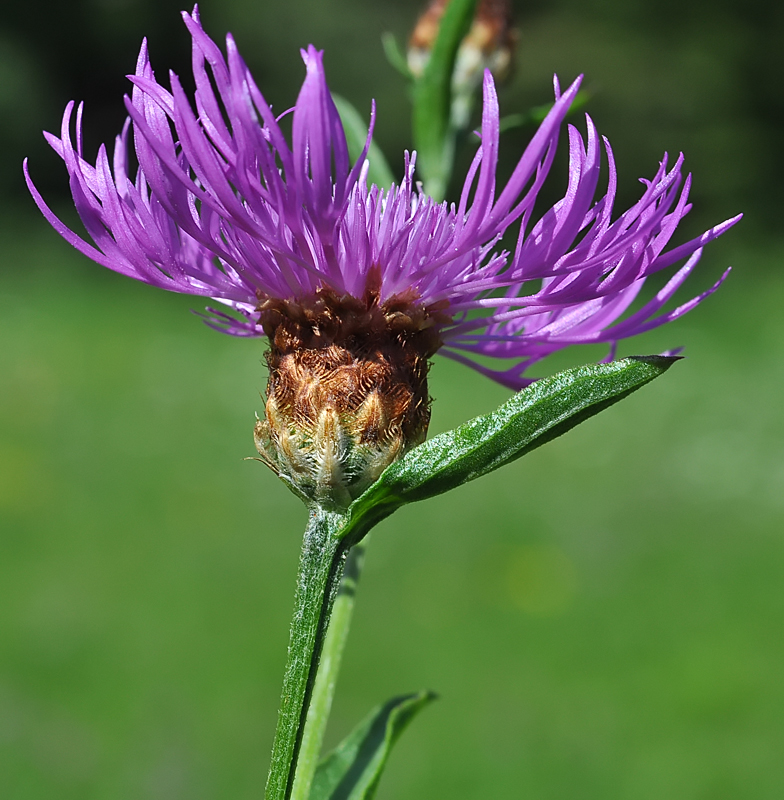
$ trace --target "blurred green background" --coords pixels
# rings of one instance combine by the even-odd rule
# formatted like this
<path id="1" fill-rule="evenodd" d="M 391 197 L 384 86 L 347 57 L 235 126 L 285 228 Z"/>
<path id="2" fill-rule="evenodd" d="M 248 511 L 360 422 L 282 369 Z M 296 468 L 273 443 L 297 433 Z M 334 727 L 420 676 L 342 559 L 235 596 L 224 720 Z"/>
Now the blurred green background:
<path id="1" fill-rule="evenodd" d="M 684 150 L 695 175 L 694 211 L 681 227 L 682 241 L 742 209 L 743 224 L 709 248 L 690 287 L 696 294 L 732 263 L 736 270 L 721 292 L 680 322 L 625 345 L 625 354 L 686 345 L 688 358 L 655 384 L 524 460 L 450 495 L 399 511 L 373 536 L 330 733 L 333 743 L 374 705 L 392 695 L 427 687 L 442 695 L 400 740 L 378 798 L 514 798 L 624 800 L 765 800 L 784 797 L 784 592 L 784 418 L 784 296 L 782 219 L 784 10 L 774 2 L 536 2 L 517 7 L 521 44 L 516 75 L 500 98 L 509 114 L 548 100 L 554 70 L 565 81 L 584 71 L 593 96 L 589 109 L 618 156 L 622 201 L 632 202 L 663 151 Z M 96 267 L 64 244 L 39 217 L 21 182 L 20 158 L 31 156 L 33 176 L 68 217 L 65 171 L 41 140 L 40 129 L 56 130 L 67 99 L 86 99 L 87 151 L 112 137 L 123 121 L 122 96 L 142 35 L 148 35 L 159 78 L 169 66 L 188 74 L 188 40 L 172 0 L 85 0 L 69 3 L 5 3 L 0 9 L 0 271 L 0 797 L 69 800 L 260 798 L 274 726 L 304 511 L 252 455 L 251 426 L 265 382 L 261 343 L 217 336 L 188 313 L 199 301 L 158 292 Z M 405 39 L 419 8 L 415 2 L 205 0 L 203 24 L 217 39 L 231 29 L 269 100 L 282 110 L 293 102 L 303 71 L 297 48 L 311 42 L 325 48 L 331 86 L 366 111 L 373 96 L 379 103 L 378 140 L 399 170 L 409 137 L 403 86 L 380 52 L 382 30 Z M 437 359 L 432 373 L 433 433 L 502 403 L 509 392 L 450 362 Z M 507 170 L 531 131 L 513 131 L 501 141 Z M 563 190 L 562 171 L 551 180 L 551 199 Z M 572 364 L 598 355 L 586 350 L 571 354 Z"/>

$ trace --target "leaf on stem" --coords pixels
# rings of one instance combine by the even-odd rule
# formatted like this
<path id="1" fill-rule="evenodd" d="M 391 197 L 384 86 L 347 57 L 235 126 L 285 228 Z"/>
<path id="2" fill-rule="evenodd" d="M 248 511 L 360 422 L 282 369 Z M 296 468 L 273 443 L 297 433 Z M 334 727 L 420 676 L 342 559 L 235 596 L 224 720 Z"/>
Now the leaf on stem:
<path id="1" fill-rule="evenodd" d="M 311 788 L 310 800 L 370 800 L 374 795 L 380 778 L 395 742 L 408 724 L 418 712 L 437 697 L 433 692 L 424 691 L 394 698 L 375 709 L 339 744 L 337 748 L 319 763 Z"/>
<path id="2" fill-rule="evenodd" d="M 402 505 L 435 496 L 488 473 L 514 460 L 560 435 L 623 398 L 665 372 L 679 358 L 670 356 L 635 356 L 612 362 L 574 368 L 540 380 L 515 395 L 494 412 L 476 418 L 413 449 L 386 469 L 377 481 L 349 506 L 347 521 L 340 533 L 341 537 L 350 536 L 357 542 L 376 524 Z"/>

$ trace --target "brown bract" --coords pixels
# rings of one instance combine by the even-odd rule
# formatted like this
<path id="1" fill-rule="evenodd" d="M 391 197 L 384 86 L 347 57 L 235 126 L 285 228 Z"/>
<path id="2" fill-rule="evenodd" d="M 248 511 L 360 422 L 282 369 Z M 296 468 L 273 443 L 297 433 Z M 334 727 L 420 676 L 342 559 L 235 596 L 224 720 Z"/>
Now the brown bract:
<path id="1" fill-rule="evenodd" d="M 413 294 L 398 295 L 380 304 L 378 290 L 369 289 L 361 299 L 321 289 L 315 295 L 294 301 L 259 297 L 260 323 L 271 343 L 266 356 L 269 372 L 265 418 L 256 422 L 255 442 L 265 462 L 305 499 L 339 509 L 346 508 L 391 462 L 425 438 L 430 415 L 427 379 L 430 358 L 440 346 L 439 325 L 449 320 L 442 307 L 422 307 Z"/>

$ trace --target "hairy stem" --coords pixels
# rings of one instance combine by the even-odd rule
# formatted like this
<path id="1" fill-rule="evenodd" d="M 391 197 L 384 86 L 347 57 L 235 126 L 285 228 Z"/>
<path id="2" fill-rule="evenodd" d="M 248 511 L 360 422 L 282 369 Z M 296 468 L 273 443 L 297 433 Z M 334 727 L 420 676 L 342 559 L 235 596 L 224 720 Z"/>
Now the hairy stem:
<path id="1" fill-rule="evenodd" d="M 321 653 L 345 564 L 347 549 L 340 541 L 338 534 L 345 520 L 343 516 L 314 506 L 311 510 L 302 546 L 281 702 L 264 800 L 290 800 L 299 753 Z"/>
<path id="2" fill-rule="evenodd" d="M 328 630 L 324 643 L 310 704 L 296 770 L 296 775 L 290 800 L 308 800 L 311 786 L 318 762 L 335 692 L 338 675 L 353 613 L 357 585 L 363 564 L 366 541 L 355 546 L 349 553 L 332 612 Z"/>

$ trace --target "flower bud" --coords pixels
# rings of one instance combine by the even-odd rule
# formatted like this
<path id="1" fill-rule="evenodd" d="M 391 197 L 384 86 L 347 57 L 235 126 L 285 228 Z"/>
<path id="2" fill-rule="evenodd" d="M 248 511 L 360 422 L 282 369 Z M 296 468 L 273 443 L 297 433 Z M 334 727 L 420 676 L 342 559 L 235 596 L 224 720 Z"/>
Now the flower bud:
<path id="1" fill-rule="evenodd" d="M 368 291 L 362 300 L 321 288 L 314 296 L 296 301 L 260 297 L 260 322 L 271 343 L 266 356 L 269 372 L 265 416 L 255 424 L 254 439 L 264 461 L 302 497 L 331 510 L 345 510 L 398 456 L 425 439 L 430 413 L 427 385 L 428 360 L 440 346 L 436 323 L 445 317 L 435 308 L 426 309 L 403 295 L 378 304 L 378 293 Z"/>
<path id="2" fill-rule="evenodd" d="M 480 0 L 469 32 L 460 45 L 456 58 L 452 80 L 453 103 L 452 108 L 452 123 L 455 128 L 462 129 L 468 125 L 473 95 L 480 86 L 484 69 L 489 68 L 497 80 L 504 80 L 511 71 L 514 49 L 517 42 L 517 32 L 513 27 L 511 4 L 509 0 Z M 407 56 L 408 66 L 415 77 L 421 77 L 428 62 L 448 0 L 433 0 L 419 19 L 409 41 Z"/>

